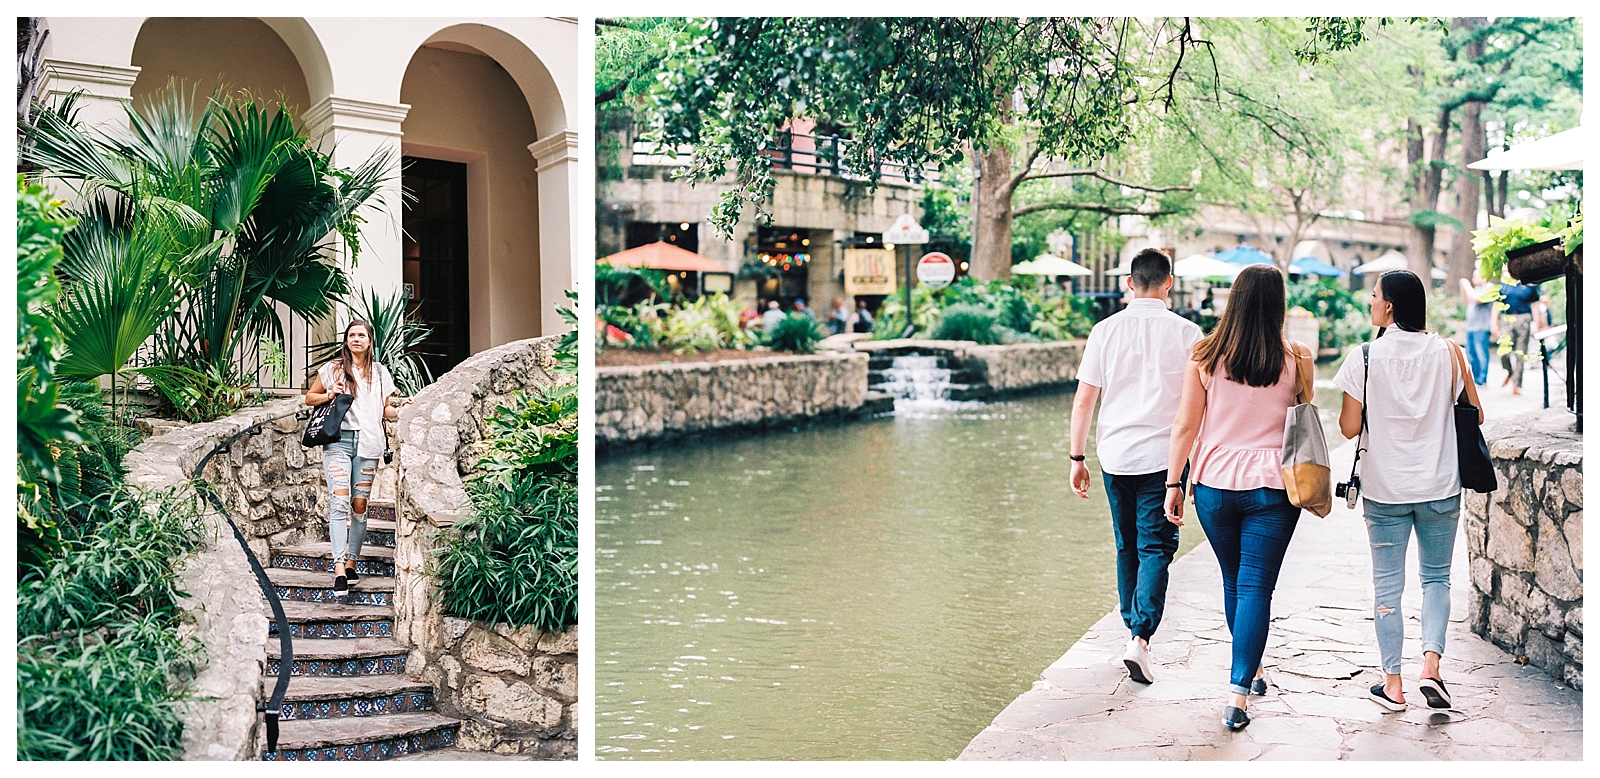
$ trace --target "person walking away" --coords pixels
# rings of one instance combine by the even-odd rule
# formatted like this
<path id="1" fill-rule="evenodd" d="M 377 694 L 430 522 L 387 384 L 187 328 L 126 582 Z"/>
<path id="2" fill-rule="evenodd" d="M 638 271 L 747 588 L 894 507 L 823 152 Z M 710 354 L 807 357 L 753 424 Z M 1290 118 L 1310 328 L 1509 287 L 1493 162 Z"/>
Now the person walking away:
<path id="1" fill-rule="evenodd" d="M 793 312 L 807 316 L 813 319 L 817 318 L 813 310 L 809 308 L 803 298 L 798 298 L 794 301 L 793 308 Z"/>
<path id="2" fill-rule="evenodd" d="M 830 331 L 834 335 L 842 334 L 848 331 L 848 327 L 851 316 L 851 310 L 845 304 L 845 300 L 840 297 L 834 297 L 832 303 L 832 308 L 828 322 Z"/>
<path id="3" fill-rule="evenodd" d="M 1288 407 L 1313 397 L 1313 352 L 1307 345 L 1283 339 L 1286 299 L 1284 278 L 1276 266 L 1250 265 L 1237 276 L 1217 328 L 1197 344 L 1185 369 L 1182 398 L 1171 436 L 1167 471 L 1180 472 L 1193 451 L 1194 506 L 1222 571 L 1225 619 L 1232 636 L 1229 703 L 1223 714 L 1224 726 L 1235 731 L 1249 725 L 1248 694 L 1265 695 L 1267 688 L 1262 663 L 1271 617 L 1271 600 L 1281 566 L 1302 509 L 1289 502 L 1280 467 Z M 1168 520 L 1182 526 L 1184 483 L 1180 480 L 1166 483 L 1165 510 Z"/>
<path id="4" fill-rule="evenodd" d="M 1485 302 L 1485 297 L 1497 289 L 1475 274 L 1471 282 L 1464 278 L 1459 282 L 1466 309 L 1465 333 L 1467 353 L 1469 357 L 1474 383 L 1479 386 L 1484 385 L 1487 379 L 1490 335 L 1494 316 L 1494 301 Z"/>
<path id="5" fill-rule="evenodd" d="M 1390 712 L 1406 710 L 1401 678 L 1404 619 L 1402 608 L 1407 548 L 1413 533 L 1417 541 L 1421 602 L 1422 664 L 1419 687 L 1430 708 L 1448 708 L 1453 705 L 1440 671 L 1450 613 L 1450 574 L 1459 516 L 1461 490 L 1453 406 L 1463 388 L 1483 421 L 1482 407 L 1462 353 L 1455 344 L 1426 330 L 1426 286 L 1408 271 L 1391 271 L 1381 276 L 1370 298 L 1371 323 L 1380 329 L 1363 356 L 1359 348 L 1349 353 L 1333 381 L 1344 393 L 1339 429 L 1347 439 L 1366 433 L 1359 473 L 1362 502 L 1372 554 L 1374 592 L 1374 624 L 1385 681 L 1369 688 L 1368 697 Z"/>
<path id="6" fill-rule="evenodd" d="M 1514 395 L 1520 395 L 1524 376 L 1526 358 L 1529 353 L 1532 325 L 1537 312 L 1539 320 L 1544 320 L 1541 290 L 1538 285 L 1501 283 L 1500 289 L 1506 309 L 1498 315 L 1506 322 L 1500 328 L 1510 333 L 1512 344 L 1511 351 L 1502 356 L 1502 366 L 1509 372 L 1506 381 L 1512 385 Z"/>
<path id="7" fill-rule="evenodd" d="M 1166 308 L 1172 281 L 1170 259 L 1160 251 L 1146 248 L 1132 260 L 1126 284 L 1135 295 L 1128 307 L 1092 327 L 1080 365 L 1070 430 L 1071 485 L 1078 497 L 1087 499 L 1090 477 L 1085 455 L 1090 419 L 1099 401 L 1097 450 L 1111 513 L 1115 545 L 1120 614 L 1131 635 L 1123 660 L 1131 679 L 1148 684 L 1153 680 L 1149 643 L 1161 622 L 1168 582 L 1168 569 L 1178 547 L 1178 527 L 1165 520 L 1161 508 L 1169 437 L 1182 393 L 1183 367 L 1202 333 L 1198 326 Z"/>
<path id="8" fill-rule="evenodd" d="M 762 330 L 770 335 L 774 330 L 778 322 L 782 320 L 785 316 L 778 300 L 770 300 L 767 304 L 767 309 L 762 315 Z"/>
<path id="9" fill-rule="evenodd" d="M 858 333 L 866 333 L 870 332 L 874 323 L 873 317 L 868 308 L 865 300 L 857 299 L 855 315 L 852 320 L 854 324 L 854 331 Z"/>
<path id="10" fill-rule="evenodd" d="M 347 324 L 338 356 L 321 366 L 303 399 L 307 406 L 321 405 L 339 394 L 350 394 L 354 398 L 344 418 L 339 440 L 323 447 L 323 466 L 329 494 L 328 516 L 335 595 L 347 595 L 348 583 L 360 580 L 355 563 L 361 552 L 365 531 L 365 515 L 378 461 L 388 447 L 382 421 L 397 418 L 399 412 L 387 403 L 395 388 L 388 368 L 372 359 L 372 327 L 366 321 L 356 320 Z"/>

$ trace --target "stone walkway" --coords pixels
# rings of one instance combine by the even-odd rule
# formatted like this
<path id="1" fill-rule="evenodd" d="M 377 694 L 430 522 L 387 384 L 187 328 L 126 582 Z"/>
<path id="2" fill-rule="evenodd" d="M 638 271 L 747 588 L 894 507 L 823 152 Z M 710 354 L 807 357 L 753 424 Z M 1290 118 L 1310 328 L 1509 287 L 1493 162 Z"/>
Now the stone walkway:
<path id="1" fill-rule="evenodd" d="M 1420 650 L 1420 592 L 1417 585 L 1415 546 L 1411 548 L 1403 610 L 1407 616 L 1404 675 L 1409 711 L 1389 714 L 1365 697 L 1367 687 L 1382 680 L 1371 614 L 1373 593 L 1368 545 L 1360 513 L 1339 503 L 1325 519 L 1304 513 L 1290 547 L 1276 592 L 1265 661 L 1270 693 L 1251 702 L 1252 723 L 1240 733 L 1228 732 L 1221 724 L 1231 653 L 1230 636 L 1223 619 L 1220 572 L 1208 545 L 1200 545 L 1172 565 L 1166 616 L 1152 644 L 1155 684 L 1131 683 L 1120 660 L 1129 635 L 1115 610 L 1102 619 L 965 748 L 961 760 L 1578 760 L 1582 758 L 1582 695 L 1469 632 L 1464 621 L 1469 586 L 1465 542 L 1458 542 L 1452 573 L 1452 615 L 1442 672 L 1458 707 L 1447 712 L 1428 709 L 1415 686 Z M 1514 398 L 1496 388 L 1497 374 L 1483 393 L 1491 416 L 1509 415 L 1537 408 L 1531 392 Z M 1334 452 L 1334 473 L 1348 473 L 1352 448 L 1345 444 Z M 1184 532 L 1199 531 L 1193 519 Z"/>

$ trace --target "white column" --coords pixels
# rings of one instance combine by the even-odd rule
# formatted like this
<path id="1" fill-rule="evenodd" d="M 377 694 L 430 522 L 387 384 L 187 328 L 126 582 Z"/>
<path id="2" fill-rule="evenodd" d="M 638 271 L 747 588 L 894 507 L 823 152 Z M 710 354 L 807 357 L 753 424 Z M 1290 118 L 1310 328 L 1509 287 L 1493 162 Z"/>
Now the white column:
<path id="1" fill-rule="evenodd" d="M 77 117 L 87 125 L 100 127 L 109 124 L 126 126 L 125 107 L 131 103 L 131 90 L 141 68 L 47 58 L 43 62 L 43 70 L 47 81 L 40 97 L 43 104 L 52 105 L 74 90 L 83 90 L 78 103 L 81 109 Z"/>
<path id="2" fill-rule="evenodd" d="M 578 132 L 564 129 L 527 146 L 537 162 L 539 197 L 540 333 L 546 335 L 565 333 L 569 327 L 559 317 L 558 306 L 566 306 L 565 291 L 572 288 L 578 262 L 583 254 L 592 253 L 592 246 L 581 250 L 571 244 L 575 235 L 585 234 L 575 220 L 587 215 L 573 205 L 574 193 L 572 188 L 578 176 Z M 593 257 L 583 257 L 591 263 Z"/>
<path id="3" fill-rule="evenodd" d="M 403 206 L 400 175 L 401 127 L 410 105 L 379 103 L 328 95 L 303 115 L 302 126 L 309 137 L 320 142 L 321 149 L 331 155 L 335 165 L 345 168 L 357 168 L 380 150 L 388 150 L 393 160 L 390 175 L 363 213 L 367 221 L 361 228 L 361 247 L 354 266 L 350 266 L 348 253 L 343 257 L 354 290 L 372 289 L 386 296 L 402 285 L 402 226 Z M 345 313 L 340 311 L 338 325 L 343 326 Z"/>

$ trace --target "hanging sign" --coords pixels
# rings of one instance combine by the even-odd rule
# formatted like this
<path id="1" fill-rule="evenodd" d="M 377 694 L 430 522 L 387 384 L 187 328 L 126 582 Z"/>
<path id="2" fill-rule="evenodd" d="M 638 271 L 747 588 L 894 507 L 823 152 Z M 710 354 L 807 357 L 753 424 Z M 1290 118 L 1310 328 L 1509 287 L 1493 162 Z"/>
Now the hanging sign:
<path id="1" fill-rule="evenodd" d="M 886 249 L 845 249 L 844 291 L 847 296 L 868 295 L 888 295 L 895 293 L 896 281 L 893 252 Z"/>
<path id="2" fill-rule="evenodd" d="M 882 234 L 882 241 L 887 244 L 924 244 L 929 242 L 929 233 L 918 224 L 913 216 L 909 214 L 901 214 L 892 224 L 890 230 Z"/>
<path id="3" fill-rule="evenodd" d="M 956 275 L 956 266 L 953 260 L 945 254 L 940 252 L 932 252 L 923 256 L 916 265 L 916 273 L 918 281 L 923 285 L 934 290 L 941 289 L 949 285 L 954 279 Z"/>

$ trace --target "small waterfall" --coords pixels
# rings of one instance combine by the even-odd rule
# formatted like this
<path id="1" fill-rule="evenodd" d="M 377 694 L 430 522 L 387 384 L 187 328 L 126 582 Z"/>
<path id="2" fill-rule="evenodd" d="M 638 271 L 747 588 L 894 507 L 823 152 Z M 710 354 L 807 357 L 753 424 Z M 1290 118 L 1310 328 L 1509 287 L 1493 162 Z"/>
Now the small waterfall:
<path id="1" fill-rule="evenodd" d="M 876 387 L 898 400 L 903 399 L 917 402 L 949 400 L 952 371 L 943 366 L 944 357 L 909 355 L 894 357 L 890 368 L 884 370 L 884 382 Z"/>

